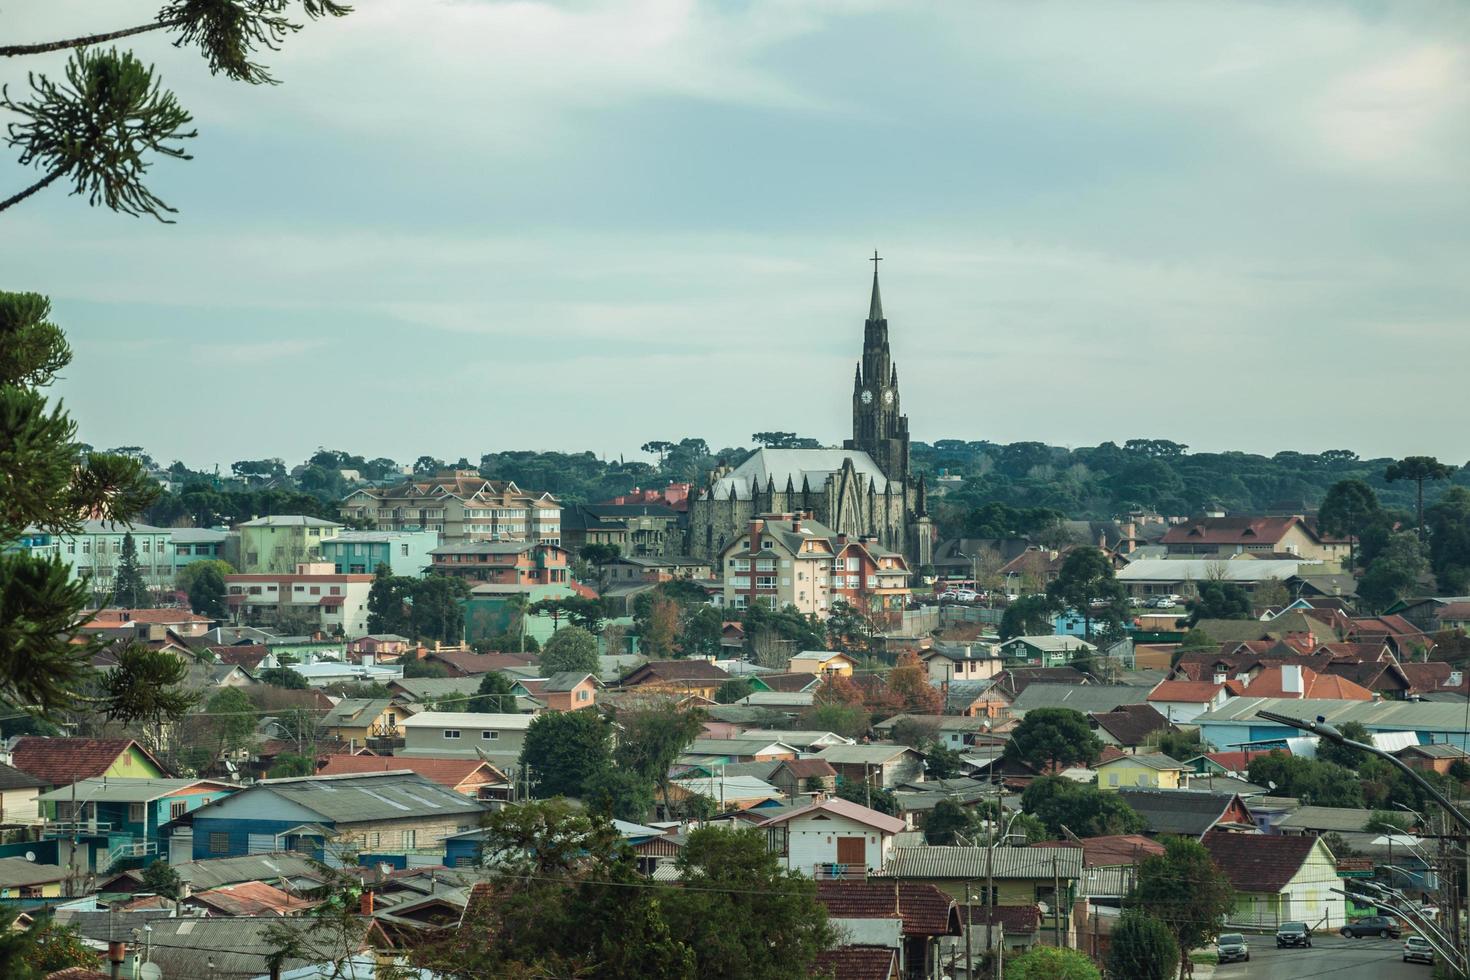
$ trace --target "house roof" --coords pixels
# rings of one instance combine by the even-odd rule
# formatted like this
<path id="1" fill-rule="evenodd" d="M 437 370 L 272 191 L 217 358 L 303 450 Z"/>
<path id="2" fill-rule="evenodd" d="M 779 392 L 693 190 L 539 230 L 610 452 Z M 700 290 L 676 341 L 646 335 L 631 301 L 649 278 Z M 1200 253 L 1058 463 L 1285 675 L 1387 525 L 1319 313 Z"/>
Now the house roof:
<path id="1" fill-rule="evenodd" d="M 682 660 L 649 661 L 636 667 L 623 678 L 623 684 L 636 684 L 650 682 L 724 681 L 731 676 L 725 671 L 709 661 L 696 659 Z"/>
<path id="2" fill-rule="evenodd" d="M 1014 906 L 999 905 L 989 907 L 977 904 L 958 906 L 962 920 L 967 918 L 972 926 L 989 924 L 1000 925 L 1005 935 L 1026 937 L 1038 932 L 1041 924 L 1040 908 L 1036 905 Z"/>
<path id="3" fill-rule="evenodd" d="M 1137 705 L 1130 704 L 1119 706 L 1111 711 L 1089 713 L 1091 720 L 1121 744 L 1127 746 L 1138 746 L 1152 733 L 1162 730 L 1172 730 L 1173 726 L 1164 716 L 1149 704 Z"/>
<path id="4" fill-rule="evenodd" d="M 821 675 L 804 672 L 784 672 L 782 673 L 762 673 L 758 675 L 760 683 L 764 685 L 772 691 L 791 693 L 804 692 L 815 688 L 821 683 L 822 679 Z"/>
<path id="5" fill-rule="evenodd" d="M 491 653 L 481 654 L 468 651 L 453 651 L 439 650 L 426 655 L 425 659 L 432 658 L 463 674 L 469 675 L 513 668 L 534 668 L 534 660 L 503 653 Z"/>
<path id="6" fill-rule="evenodd" d="M 1090 837 L 1082 839 L 1081 847 L 1086 867 L 1110 867 L 1135 865 L 1145 857 L 1164 853 L 1165 848 L 1162 843 L 1141 835 L 1131 834 Z M 1029 846 L 1035 847 L 1078 847 L 1073 841 L 1058 840 L 1041 842 Z"/>
<path id="7" fill-rule="evenodd" d="M 818 953 L 813 963 L 811 975 L 817 977 L 829 977 L 833 980 L 888 980 L 896 974 L 898 950 L 883 946 L 849 945 L 830 948 Z"/>
<path id="8" fill-rule="evenodd" d="M 751 499 L 752 490 L 764 491 L 770 483 L 783 491 L 788 481 L 799 491 L 804 483 L 813 491 L 821 491 L 829 478 L 843 469 L 844 464 L 850 460 L 857 474 L 865 478 L 879 493 L 884 490 L 888 482 L 882 471 L 866 452 L 841 449 L 782 449 L 762 448 L 753 453 L 738 466 L 712 484 L 707 496 L 720 500 L 730 499 L 732 489 L 739 499 Z"/>
<path id="9" fill-rule="evenodd" d="M 340 523 L 304 515 L 270 515 L 239 523 L 236 527 L 285 527 L 289 526 L 312 527 L 333 527 L 340 528 L 344 526 Z"/>
<path id="10" fill-rule="evenodd" d="M 857 764 L 882 765 L 906 753 L 917 753 L 915 749 L 907 746 L 878 744 L 828 745 L 816 754 L 832 765 Z"/>
<path id="11" fill-rule="evenodd" d="M 62 737 L 21 736 L 13 744 L 11 765 L 52 786 L 70 785 L 74 781 L 104 774 L 118 758 L 133 747 L 154 763 L 160 773 L 167 770 L 142 745 L 131 739 L 105 739 Z"/>
<path id="12" fill-rule="evenodd" d="M 1315 529 L 1299 516 L 1276 516 L 1243 515 L 1202 518 L 1171 527 L 1162 538 L 1163 544 L 1276 545 L 1295 527 L 1300 527 L 1313 539 L 1320 538 Z"/>
<path id="13" fill-rule="evenodd" d="M 226 885 L 216 888 L 194 893 L 190 896 L 190 901 L 202 904 L 226 916 L 284 915 L 314 907 L 318 903 L 297 897 L 283 890 L 261 881 L 248 881 Z"/>
<path id="14" fill-rule="evenodd" d="M 1257 893 L 1279 893 L 1298 872 L 1310 853 L 1318 846 L 1319 838 L 1313 837 L 1245 834 L 1213 830 L 1203 836 L 1202 842 L 1214 862 L 1238 891 Z"/>
<path id="15" fill-rule="evenodd" d="M 1081 652 L 1092 651 L 1096 649 L 1094 645 L 1077 637 L 1052 635 L 1039 635 L 1035 636 L 1019 636 L 1003 642 L 998 647 L 1003 648 L 1014 645 L 1022 645 L 1044 652 Z"/>
<path id="16" fill-rule="evenodd" d="M 1221 794 L 1192 790 L 1158 790 L 1121 788 L 1116 791 L 1119 797 L 1147 821 L 1148 829 L 1155 834 L 1177 834 L 1198 837 L 1217 823 L 1237 797 L 1231 793 Z"/>
<path id="17" fill-rule="evenodd" d="M 59 881 L 66 877 L 66 869 L 58 865 L 32 862 L 23 857 L 0 857 L 0 885 L 8 888 L 49 883 Z"/>
<path id="18" fill-rule="evenodd" d="M 1305 830 L 1321 832 L 1353 832 L 1364 831 L 1367 823 L 1372 819 L 1373 811 L 1359 808 L 1344 808 L 1304 805 L 1276 825 L 1279 830 Z"/>
<path id="19" fill-rule="evenodd" d="M 778 740 L 765 738 L 740 738 L 730 739 L 708 738 L 696 738 L 684 749 L 683 756 L 738 756 L 763 754 L 770 751 L 797 753 L 797 749 Z"/>
<path id="20" fill-rule="evenodd" d="M 827 760 L 818 758 L 777 760 L 774 764 L 780 769 L 790 773 L 795 779 L 821 778 L 835 775 L 835 771 Z"/>
<path id="21" fill-rule="evenodd" d="M 1373 701 L 1373 692 L 1344 677 L 1332 674 L 1321 674 L 1307 667 L 1301 667 L 1302 683 L 1302 693 L 1288 693 L 1285 689 L 1284 673 L 1285 665 L 1269 667 L 1261 671 L 1244 686 L 1244 694 L 1253 697 L 1293 697 L 1319 699 Z"/>
<path id="22" fill-rule="evenodd" d="M 318 771 L 318 775 L 337 775 L 368 772 L 412 771 L 442 786 L 454 788 L 483 771 L 492 783 L 505 782 L 505 776 L 492 766 L 478 759 L 455 758 L 451 757 L 437 758 L 422 756 L 384 756 L 339 754 L 329 756 L 324 767 Z"/>
<path id="23" fill-rule="evenodd" d="M 413 715 L 398 722 L 399 727 L 407 729 L 432 728 L 527 730 L 535 718 L 530 714 L 510 713 L 427 711 Z"/>
<path id="24" fill-rule="evenodd" d="M 1449 743 L 1436 743 L 1430 744 L 1409 746 L 1399 751 L 1396 755 L 1418 755 L 1426 758 L 1439 759 L 1462 759 L 1470 757 L 1469 753 L 1457 746 Z"/>
<path id="25" fill-rule="evenodd" d="M 1137 764 L 1160 771 L 1182 771 L 1184 768 L 1183 764 L 1169 756 L 1159 753 L 1139 753 L 1131 755 L 1124 755 L 1105 763 L 1098 763 L 1096 767 L 1100 769 L 1105 765 L 1121 762 Z"/>
<path id="26" fill-rule="evenodd" d="M 933 884 L 843 880 L 817 881 L 817 899 L 826 907 L 829 918 L 853 919 L 872 918 L 902 918 L 902 935 L 927 937 L 961 934 L 960 923 L 954 900 Z"/>
<path id="27" fill-rule="evenodd" d="M 896 847 L 882 874 L 889 877 L 916 879 L 958 879 L 985 878 L 989 864 L 996 878 L 1025 878 L 1050 880 L 1055 876 L 1070 879 L 1081 877 L 1083 866 L 1083 855 L 1081 849 L 1010 847 L 921 846 L 917 847 Z"/>
<path id="28" fill-rule="evenodd" d="M 832 814 L 872 827 L 883 833 L 895 834 L 905 829 L 905 821 L 840 798 L 829 798 L 785 812 L 764 822 L 759 826 L 771 826 L 788 822 L 793 819 L 813 814 Z"/>
<path id="29" fill-rule="evenodd" d="M 344 698 L 333 707 L 322 719 L 322 724 L 328 727 L 371 724 L 379 715 L 393 707 L 392 699 Z"/>
<path id="30" fill-rule="evenodd" d="M 274 795 L 312 811 L 328 822 L 344 824 L 425 816 L 447 817 L 452 815 L 472 819 L 485 807 L 467 796 L 451 791 L 418 774 L 393 772 L 324 776 L 314 776 L 264 780 L 234 795 L 207 805 L 194 812 L 196 819 L 213 816 L 232 802 L 253 795 Z"/>
<path id="31" fill-rule="evenodd" d="M 1175 558 L 1141 558 L 1130 563 L 1116 573 L 1117 581 L 1124 583 L 1160 582 L 1165 583 L 1204 582 L 1213 580 L 1242 583 L 1257 583 L 1276 579 L 1284 581 L 1295 576 L 1301 567 L 1313 567 L 1313 563 L 1300 559 L 1247 559 L 1227 560 L 1216 558 L 1195 559 Z"/>
<path id="32" fill-rule="evenodd" d="M 1249 763 L 1253 758 L 1270 755 L 1270 750 L 1250 750 L 1246 751 L 1230 751 L 1206 753 L 1196 758 L 1205 758 L 1231 772 L 1244 772 L 1248 770 Z"/>
<path id="33" fill-rule="evenodd" d="M 0 791 L 38 787 L 48 785 L 34 776 L 6 764 L 0 763 Z"/>
<path id="34" fill-rule="evenodd" d="M 106 778 L 90 777 L 40 795 L 39 799 L 48 802 L 66 801 L 75 798 L 106 802 L 142 803 L 178 794 L 182 791 L 197 788 L 201 792 L 239 789 L 234 785 L 220 781 L 193 779 Z"/>
<path id="35" fill-rule="evenodd" d="M 562 671 L 551 674 L 545 681 L 545 690 L 549 692 L 558 693 L 570 692 L 585 680 L 592 679 L 596 684 L 596 679 L 590 673 L 575 671 Z"/>
<path id="36" fill-rule="evenodd" d="M 1010 710 L 1013 715 L 1019 717 L 1031 710 L 1042 708 L 1070 708 L 1085 714 L 1096 711 L 1110 711 L 1121 705 L 1139 703 L 1144 700 L 1144 691 L 1139 688 L 1120 685 L 1095 685 L 1032 683 L 1014 698 Z"/>
<path id="37" fill-rule="evenodd" d="M 1219 694 L 1223 685 L 1207 681 L 1175 680 L 1161 681 L 1146 697 L 1149 702 L 1191 703 L 1200 704 L 1212 702 Z"/>

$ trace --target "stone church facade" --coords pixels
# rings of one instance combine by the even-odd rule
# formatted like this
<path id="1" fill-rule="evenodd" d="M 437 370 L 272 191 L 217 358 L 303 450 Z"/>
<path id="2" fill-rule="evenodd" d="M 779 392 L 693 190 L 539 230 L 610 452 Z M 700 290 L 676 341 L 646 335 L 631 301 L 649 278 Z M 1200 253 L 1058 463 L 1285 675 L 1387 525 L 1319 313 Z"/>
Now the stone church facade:
<path id="1" fill-rule="evenodd" d="M 934 529 L 927 512 L 925 483 L 910 474 L 908 419 L 901 413 L 897 369 L 891 358 L 887 321 L 883 314 L 876 264 L 861 359 L 857 366 L 852 398 L 853 436 L 839 449 L 760 449 L 736 468 L 725 466 L 711 473 L 706 485 L 689 504 L 689 554 L 716 559 L 725 545 L 747 531 L 752 518 L 770 514 L 804 514 L 834 531 L 854 537 L 871 536 L 884 546 L 905 555 L 915 572 L 932 561 Z"/>

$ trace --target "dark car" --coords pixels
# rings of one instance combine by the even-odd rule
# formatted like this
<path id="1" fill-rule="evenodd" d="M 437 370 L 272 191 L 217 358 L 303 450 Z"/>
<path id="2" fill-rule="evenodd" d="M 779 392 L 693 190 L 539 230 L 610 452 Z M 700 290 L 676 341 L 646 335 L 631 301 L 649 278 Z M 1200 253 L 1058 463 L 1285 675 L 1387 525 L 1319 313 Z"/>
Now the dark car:
<path id="1" fill-rule="evenodd" d="M 1340 931 L 1342 936 L 1346 938 L 1360 938 L 1366 936 L 1377 936 L 1383 938 L 1399 938 L 1400 930 L 1395 920 L 1384 916 L 1371 916 L 1362 918 L 1342 927 Z"/>
<path id="2" fill-rule="evenodd" d="M 1434 965 L 1435 957 L 1433 949 L 1427 940 L 1420 936 L 1410 936 L 1405 939 L 1403 946 L 1403 962 L 1415 961 Z"/>
<path id="3" fill-rule="evenodd" d="M 1312 936 L 1310 928 L 1303 922 L 1286 922 L 1279 927 L 1276 933 L 1276 944 L 1278 948 L 1284 948 L 1290 946 L 1312 947 Z"/>
<path id="4" fill-rule="evenodd" d="M 1244 936 L 1240 934 L 1223 934 L 1218 937 L 1217 944 L 1218 963 L 1225 963 L 1237 961 L 1250 962 L 1250 956 L 1249 947 Z"/>

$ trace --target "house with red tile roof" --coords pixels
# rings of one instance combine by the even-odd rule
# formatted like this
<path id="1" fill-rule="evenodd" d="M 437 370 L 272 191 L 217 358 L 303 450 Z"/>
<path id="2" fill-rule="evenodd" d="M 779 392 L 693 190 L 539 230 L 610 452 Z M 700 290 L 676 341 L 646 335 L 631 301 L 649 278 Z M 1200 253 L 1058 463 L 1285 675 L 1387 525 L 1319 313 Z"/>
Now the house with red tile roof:
<path id="1" fill-rule="evenodd" d="M 650 661 L 636 667 L 621 679 L 621 686 L 628 688 L 647 688 L 651 690 L 679 691 L 696 694 L 704 698 L 713 699 L 716 691 L 731 675 L 710 661 L 697 659 L 664 661 Z"/>
<path id="2" fill-rule="evenodd" d="M 159 626 L 168 628 L 180 637 L 186 638 L 200 636 L 207 632 L 214 623 L 210 618 L 182 609 L 159 608 L 141 609 L 105 608 L 94 613 L 91 621 L 84 625 L 82 629 L 105 628 L 124 626 Z"/>
<path id="3" fill-rule="evenodd" d="M 1204 517 L 1171 527 L 1161 540 L 1170 558 L 1215 558 L 1228 559 L 1242 555 L 1269 558 L 1281 555 L 1319 561 L 1333 566 L 1322 571 L 1337 571 L 1349 552 L 1349 540 L 1324 534 L 1309 520 L 1300 515 L 1282 516 L 1239 515 L 1233 516 Z"/>
<path id="4" fill-rule="evenodd" d="M 200 909 L 210 915 L 230 916 L 291 916 L 300 915 L 319 905 L 320 901 L 302 898 L 262 881 L 250 881 L 230 884 L 194 893 L 180 901 L 180 905 Z"/>
<path id="5" fill-rule="evenodd" d="M 903 975 L 900 970 L 898 950 L 884 946 L 858 945 L 846 945 L 828 949 L 818 954 L 813 964 L 814 975 L 820 977 L 830 977 L 834 980 L 899 980 Z"/>
<path id="6" fill-rule="evenodd" d="M 823 880 L 817 884 L 817 898 L 826 908 L 829 921 L 857 946 L 886 948 L 897 953 L 899 974 L 903 976 L 932 976 L 939 963 L 939 937 L 963 935 L 956 901 L 932 884 L 845 880 Z"/>
<path id="7" fill-rule="evenodd" d="M 1142 835 L 1131 834 L 1126 835 L 1111 835 L 1082 838 L 1080 845 L 1076 841 L 1066 840 L 1045 841 L 1029 845 L 1035 847 L 1060 847 L 1081 848 L 1083 852 L 1083 867 L 1088 868 L 1134 867 L 1147 857 L 1165 853 L 1164 844 Z"/>
<path id="8" fill-rule="evenodd" d="M 134 739 L 107 739 L 68 737 L 19 736 L 12 744 L 10 750 L 10 765 L 38 780 L 47 788 L 67 786 L 84 779 L 105 776 L 111 778 L 163 778 L 170 775 L 162 763 Z"/>
<path id="9" fill-rule="evenodd" d="M 1146 696 L 1146 703 L 1152 706 L 1170 723 L 1189 723 L 1201 714 L 1219 707 L 1233 695 L 1226 681 L 1194 680 L 1163 680 Z"/>
<path id="10" fill-rule="evenodd" d="M 1235 926 L 1252 925 L 1271 928 L 1286 920 L 1306 921 L 1317 931 L 1331 930 L 1345 924 L 1345 899 L 1331 890 L 1340 887 L 1335 857 L 1320 836 L 1282 836 L 1232 832 L 1215 829 L 1205 834 L 1201 841 L 1215 863 L 1236 889 L 1237 909 L 1228 919 Z"/>
<path id="11" fill-rule="evenodd" d="M 1370 701 L 1375 700 L 1373 692 L 1343 677 L 1331 674 L 1321 674 L 1308 667 L 1288 663 L 1262 670 L 1242 685 L 1236 694 L 1256 698 L 1278 698 Z"/>
<path id="12" fill-rule="evenodd" d="M 1233 776 L 1245 779 L 1250 761 L 1255 758 L 1272 754 L 1269 750 L 1249 750 L 1245 751 L 1226 751 L 1206 753 L 1184 761 L 1195 774 L 1206 775 Z M 1283 748 L 1275 750 L 1285 755 L 1290 755 L 1289 749 Z"/>

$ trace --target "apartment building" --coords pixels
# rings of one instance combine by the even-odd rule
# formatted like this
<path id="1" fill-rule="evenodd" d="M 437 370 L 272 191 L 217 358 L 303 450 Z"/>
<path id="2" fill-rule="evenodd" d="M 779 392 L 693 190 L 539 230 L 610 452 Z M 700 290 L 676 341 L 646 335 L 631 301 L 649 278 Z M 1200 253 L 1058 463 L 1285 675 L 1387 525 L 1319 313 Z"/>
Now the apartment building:
<path id="1" fill-rule="evenodd" d="M 901 554 L 878 545 L 872 537 L 853 538 L 838 533 L 809 518 L 785 514 L 752 519 L 749 530 L 729 544 L 721 553 L 720 562 L 724 575 L 724 606 L 741 609 L 759 600 L 778 608 L 791 604 L 804 614 L 829 615 L 833 601 L 842 600 L 876 617 L 900 617 L 909 597 L 909 564 Z"/>
<path id="2" fill-rule="evenodd" d="M 553 544 L 506 541 L 468 541 L 444 545 L 430 551 L 432 574 L 463 578 L 473 583 L 523 587 L 551 585 L 566 585 L 569 580 L 567 551 Z"/>
<path id="3" fill-rule="evenodd" d="M 304 515 L 272 515 L 243 522 L 237 526 L 240 537 L 240 572 L 254 574 L 279 574 L 289 572 L 301 563 L 318 561 L 321 556 L 321 545 L 324 540 L 334 537 L 344 526 L 338 523 Z"/>
<path id="4" fill-rule="evenodd" d="M 428 477 L 415 477 L 390 487 L 357 489 L 341 503 L 342 516 L 372 522 L 377 530 L 439 532 L 443 541 L 525 541 L 560 545 L 562 505 L 551 494 L 523 491 L 512 481 L 485 480 L 474 470 L 451 470 Z"/>
<path id="5" fill-rule="evenodd" d="M 151 589 L 168 589 L 173 587 L 175 567 L 171 530 L 145 525 L 96 520 L 85 520 L 78 534 L 53 535 L 57 555 L 70 566 L 73 580 L 86 579 L 102 590 L 110 589 L 115 578 L 117 562 L 122 552 L 124 538 L 131 533 L 136 550 L 138 566 L 146 585 Z"/>
<path id="6" fill-rule="evenodd" d="M 279 625 L 294 628 L 310 627 L 314 631 L 354 638 L 367 634 L 367 602 L 373 579 L 371 574 L 338 574 L 332 563 L 299 563 L 291 573 L 245 573 L 226 576 L 227 602 L 237 624 L 260 625 Z"/>

